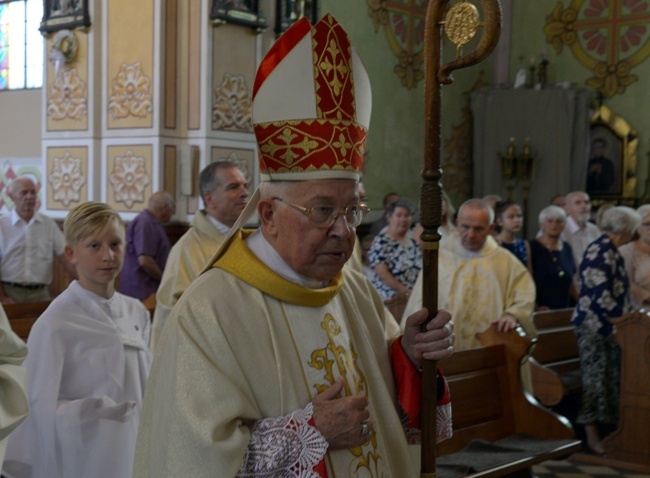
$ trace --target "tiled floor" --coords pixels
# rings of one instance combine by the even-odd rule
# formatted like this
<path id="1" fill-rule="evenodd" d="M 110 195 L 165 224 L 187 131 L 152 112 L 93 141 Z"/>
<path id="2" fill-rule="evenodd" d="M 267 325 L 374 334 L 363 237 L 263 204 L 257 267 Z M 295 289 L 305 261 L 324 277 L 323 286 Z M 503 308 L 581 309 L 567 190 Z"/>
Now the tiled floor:
<path id="1" fill-rule="evenodd" d="M 583 478 L 587 477 L 608 478 L 650 478 L 650 473 L 644 473 L 636 472 L 599 464 L 573 460 L 565 460 L 563 461 L 549 461 L 533 467 L 533 473 L 536 478 L 550 478 L 554 477 L 565 478 Z"/>

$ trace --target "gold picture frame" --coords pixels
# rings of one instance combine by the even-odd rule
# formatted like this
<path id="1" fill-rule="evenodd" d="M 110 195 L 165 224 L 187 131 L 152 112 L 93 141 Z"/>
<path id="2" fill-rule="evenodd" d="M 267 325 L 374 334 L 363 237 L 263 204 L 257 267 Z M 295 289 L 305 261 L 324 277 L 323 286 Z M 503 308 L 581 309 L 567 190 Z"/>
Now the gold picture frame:
<path id="1" fill-rule="evenodd" d="M 586 185 L 585 189 L 593 199 L 610 199 L 631 198 L 635 196 L 637 180 L 636 172 L 638 140 L 637 132 L 631 128 L 625 119 L 617 115 L 606 106 L 601 105 L 592 116 L 590 123 L 590 134 L 589 153 L 586 159 Z"/>

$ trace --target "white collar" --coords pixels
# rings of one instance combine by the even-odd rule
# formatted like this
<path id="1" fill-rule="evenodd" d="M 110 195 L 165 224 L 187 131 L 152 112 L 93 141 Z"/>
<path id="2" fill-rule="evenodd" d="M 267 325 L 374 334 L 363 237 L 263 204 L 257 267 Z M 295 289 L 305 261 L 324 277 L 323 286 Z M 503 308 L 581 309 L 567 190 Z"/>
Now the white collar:
<path id="1" fill-rule="evenodd" d="M 568 226 L 569 230 L 572 234 L 574 234 L 579 231 L 587 228 L 581 228 L 577 222 L 576 222 L 572 216 L 567 216 L 566 225 Z"/>
<path id="2" fill-rule="evenodd" d="M 273 247 L 262 234 L 261 229 L 258 229 L 246 239 L 246 243 L 251 250 L 262 262 L 279 275 L 289 281 L 306 288 L 315 289 L 319 289 L 327 286 L 328 284 L 305 277 L 295 271 L 287 264 Z"/>
<path id="3" fill-rule="evenodd" d="M 228 226 L 222 223 L 212 216 L 206 212 L 205 216 L 217 229 L 223 236 L 228 236 L 229 232 L 230 234 L 231 227 Z"/>
<path id="4" fill-rule="evenodd" d="M 18 214 L 15 208 L 11 210 L 11 219 L 12 225 L 16 225 L 17 223 L 21 221 L 26 224 L 28 225 L 32 223 L 33 222 L 41 222 L 41 219 L 38 212 L 35 212 L 33 216 L 30 221 L 26 221 L 21 217 Z"/>

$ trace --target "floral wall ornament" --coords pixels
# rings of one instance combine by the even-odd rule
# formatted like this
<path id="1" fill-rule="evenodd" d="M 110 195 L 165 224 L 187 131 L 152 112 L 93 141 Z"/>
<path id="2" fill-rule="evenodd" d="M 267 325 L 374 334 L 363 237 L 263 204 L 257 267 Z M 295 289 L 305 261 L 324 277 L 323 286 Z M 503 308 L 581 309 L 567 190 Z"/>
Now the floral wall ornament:
<path id="1" fill-rule="evenodd" d="M 57 122 L 67 118 L 79 121 L 87 115 L 87 93 L 86 84 L 81 78 L 77 68 L 72 68 L 55 77 L 49 87 L 47 115 Z"/>
<path id="2" fill-rule="evenodd" d="M 246 84 L 244 76 L 225 73 L 221 84 L 215 88 L 214 93 L 215 100 L 212 107 L 213 117 L 212 121 L 215 129 L 224 130 L 230 128 L 235 128 L 239 130 L 253 132 L 251 94 Z"/>
<path id="3" fill-rule="evenodd" d="M 548 43 L 552 44 L 558 55 L 566 45 L 582 65 L 592 70 L 594 76 L 585 83 L 608 97 L 624 93 L 627 87 L 639 79 L 632 73 L 633 69 L 647 59 L 650 54 L 650 5 L 648 0 L 622 0 L 615 2 L 607 2 L 599 0 L 572 0 L 566 9 L 560 1 L 547 17 L 544 31 Z"/>
<path id="4" fill-rule="evenodd" d="M 420 80 L 424 79 L 424 60 L 423 55 L 424 43 L 424 32 L 426 12 L 429 0 L 367 0 L 369 15 L 372 19 L 376 33 L 383 26 L 392 51 L 397 57 L 399 62 L 394 68 L 394 72 L 401 80 L 402 85 L 409 89 L 415 88 Z"/>
<path id="5" fill-rule="evenodd" d="M 108 109 L 113 115 L 113 119 L 123 119 L 129 116 L 134 116 L 142 118 L 152 113 L 153 108 L 150 78 L 144 74 L 140 61 L 130 65 L 126 63 L 122 63 L 116 77 L 111 80 L 111 95 L 109 99 Z"/>
<path id="6" fill-rule="evenodd" d="M 130 210 L 135 203 L 144 203 L 145 199 L 144 195 L 146 187 L 150 184 L 151 180 L 149 173 L 146 170 L 145 157 L 136 157 L 132 150 L 128 149 L 123 156 L 115 157 L 114 167 L 109 177 L 109 181 L 113 188 L 114 196 L 116 202 L 125 204 Z"/>
<path id="7" fill-rule="evenodd" d="M 79 202 L 81 189 L 86 184 L 86 178 L 83 176 L 81 167 L 82 159 L 73 157 L 67 150 L 62 157 L 55 157 L 53 161 L 53 166 L 48 175 L 48 181 L 53 191 L 53 200 L 61 202 L 66 208 L 73 202 Z"/>

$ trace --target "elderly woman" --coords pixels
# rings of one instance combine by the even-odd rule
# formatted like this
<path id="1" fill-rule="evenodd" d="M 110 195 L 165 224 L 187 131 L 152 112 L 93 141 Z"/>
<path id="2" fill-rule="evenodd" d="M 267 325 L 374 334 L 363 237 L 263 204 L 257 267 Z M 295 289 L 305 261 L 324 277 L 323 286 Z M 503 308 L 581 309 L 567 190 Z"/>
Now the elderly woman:
<path id="1" fill-rule="evenodd" d="M 572 280 L 575 270 L 571 246 L 561 238 L 566 220 L 566 212 L 560 207 L 551 205 L 540 211 L 539 218 L 540 235 L 530 242 L 532 274 L 535 282 L 537 292 L 536 299 L 536 310 L 558 309 L 569 307 L 571 298 L 576 295 Z"/>
<path id="2" fill-rule="evenodd" d="M 636 308 L 650 308 L 650 204 L 646 204 L 638 208 L 637 211 L 642 218 L 642 222 L 637 230 L 638 234 L 638 239 L 623 246 L 619 250 L 625 261 L 625 265 L 629 280 L 632 300 L 633 304 Z"/>
<path id="3" fill-rule="evenodd" d="M 411 227 L 413 210 L 412 205 L 404 199 L 399 199 L 388 206 L 386 214 L 388 222 L 386 230 L 378 234 L 374 239 L 369 252 L 370 263 L 377 275 L 373 282 L 383 300 L 387 301 L 397 295 L 409 296 L 422 265 L 422 255 L 419 245 L 409 232 Z"/>
<path id="4" fill-rule="evenodd" d="M 620 368 L 620 349 L 613 336 L 613 327 L 609 319 L 620 317 L 631 309 L 628 278 L 623 257 L 619 252 L 619 247 L 631 240 L 635 231 L 641 222 L 641 216 L 631 208 L 617 205 L 605 212 L 602 221 L 603 235 L 590 244 L 586 250 L 579 268 L 581 284 L 579 299 L 572 318 L 575 328 L 580 357 L 583 390 L 580 409 L 576 422 L 584 425 L 588 448 L 595 454 L 605 454 L 597 425 L 616 426 L 618 421 Z"/>

